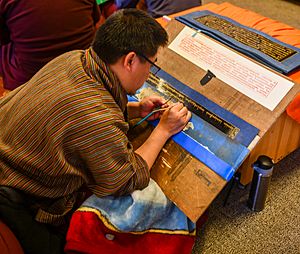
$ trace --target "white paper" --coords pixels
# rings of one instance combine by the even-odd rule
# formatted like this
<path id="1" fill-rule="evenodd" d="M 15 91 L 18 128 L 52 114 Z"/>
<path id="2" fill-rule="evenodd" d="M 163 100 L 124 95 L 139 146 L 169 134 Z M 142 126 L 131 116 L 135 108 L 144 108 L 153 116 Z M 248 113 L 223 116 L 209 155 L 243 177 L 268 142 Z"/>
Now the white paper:
<path id="1" fill-rule="evenodd" d="M 274 110 L 274 109 L 293 86 L 293 82 L 259 65 L 240 55 L 218 43 L 188 27 L 185 27 L 178 35 L 169 46 L 169 48 L 196 65 L 205 70 L 210 70 L 216 77 L 245 95 L 259 103 L 270 110 Z"/>

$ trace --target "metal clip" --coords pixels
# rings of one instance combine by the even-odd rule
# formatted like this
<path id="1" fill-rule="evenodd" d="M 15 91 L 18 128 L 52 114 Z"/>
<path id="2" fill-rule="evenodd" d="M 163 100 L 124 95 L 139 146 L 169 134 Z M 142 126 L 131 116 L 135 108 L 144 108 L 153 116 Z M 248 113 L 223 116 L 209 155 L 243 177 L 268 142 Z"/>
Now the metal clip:
<path id="1" fill-rule="evenodd" d="M 208 70 L 204 77 L 200 80 L 200 84 L 203 86 L 207 84 L 213 77 L 217 77 L 209 70 Z"/>

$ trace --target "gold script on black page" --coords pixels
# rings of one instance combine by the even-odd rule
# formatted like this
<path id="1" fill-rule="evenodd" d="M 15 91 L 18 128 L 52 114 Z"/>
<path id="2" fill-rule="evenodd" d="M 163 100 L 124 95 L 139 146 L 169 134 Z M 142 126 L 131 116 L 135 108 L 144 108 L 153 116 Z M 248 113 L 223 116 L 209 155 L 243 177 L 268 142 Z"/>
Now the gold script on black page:
<path id="1" fill-rule="evenodd" d="M 262 35 L 246 29 L 238 26 L 226 20 L 216 16 L 212 15 L 206 15 L 201 17 L 193 18 L 198 22 L 210 28 L 220 32 L 243 44 L 252 48 L 258 50 L 268 56 L 277 61 L 281 62 L 286 59 L 295 54 L 296 51 L 284 46 L 277 43 L 267 38 Z"/>

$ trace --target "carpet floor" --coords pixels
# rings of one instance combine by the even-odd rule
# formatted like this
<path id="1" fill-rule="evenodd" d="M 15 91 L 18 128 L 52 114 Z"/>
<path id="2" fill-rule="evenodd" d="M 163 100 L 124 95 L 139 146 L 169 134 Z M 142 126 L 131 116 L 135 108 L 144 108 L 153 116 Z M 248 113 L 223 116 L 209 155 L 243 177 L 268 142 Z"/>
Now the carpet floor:
<path id="1" fill-rule="evenodd" d="M 283 254 L 300 254 L 300 157 L 300 148 L 275 165 L 264 210 L 257 212 L 252 212 L 247 206 L 247 202 L 249 194 L 250 186 L 242 189 L 237 185 L 233 188 L 232 192 L 225 207 L 223 205 L 228 185 L 224 190 L 211 205 L 209 208 L 209 218 L 202 229 L 198 234 L 197 242 L 193 250 L 193 254 L 228 254 L 242 253 Z"/>

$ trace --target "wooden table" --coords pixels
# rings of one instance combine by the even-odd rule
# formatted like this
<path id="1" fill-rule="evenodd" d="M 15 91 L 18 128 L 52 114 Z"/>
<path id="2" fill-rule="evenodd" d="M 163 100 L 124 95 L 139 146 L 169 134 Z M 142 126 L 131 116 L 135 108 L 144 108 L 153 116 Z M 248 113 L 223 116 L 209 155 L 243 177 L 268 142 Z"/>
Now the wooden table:
<path id="1" fill-rule="evenodd" d="M 299 147 L 300 143 L 300 125 L 286 115 L 285 109 L 290 102 L 300 90 L 300 86 L 296 84 L 278 105 L 273 112 L 267 110 L 247 97 L 216 78 L 210 81 L 209 85 L 203 86 L 199 86 L 199 81 L 205 74 L 206 72 L 166 47 L 159 55 L 158 60 L 158 64 L 165 71 L 183 83 L 189 86 L 209 99 L 253 125 L 259 129 L 260 141 L 253 148 L 250 154 L 239 169 L 241 173 L 241 183 L 245 185 L 251 181 L 253 172 L 251 165 L 259 155 L 267 155 L 277 162 Z M 165 193 L 191 220 L 196 221 L 220 192 L 227 183 L 224 179 L 198 160 L 193 157 L 182 148 L 170 139 L 162 150 L 152 169 L 151 176 L 158 183 Z M 269 26 L 266 22 L 266 18 L 239 8 L 226 3 L 218 5 L 216 4 L 210 4 L 195 8 L 178 14 L 178 15 L 199 10 L 210 10 L 219 14 L 231 17 L 243 24 L 257 28 L 254 24 L 259 24 L 258 19 L 263 23 L 262 27 Z M 134 146 L 138 146 L 144 141 L 151 131 L 151 127 L 146 124 L 136 128 L 132 136 Z M 162 18 L 158 20 L 165 26 L 170 38 L 170 43 L 183 28 L 183 24 L 174 20 L 168 22 Z M 300 71 L 296 74 L 292 74 L 292 78 L 300 82 Z M 248 14 L 249 18 L 249 23 L 244 23 Z M 233 9 L 233 17 L 229 16 Z M 300 47 L 300 32 L 299 34 L 299 45 Z M 241 13 L 246 12 L 246 16 Z"/>
<path id="2" fill-rule="evenodd" d="M 295 121 L 289 117 L 285 111 L 284 111 L 279 114 L 271 127 L 262 136 L 259 143 L 254 148 L 248 157 L 239 169 L 241 173 L 241 184 L 246 185 L 251 182 L 253 173 L 252 165 L 259 155 L 266 155 L 272 158 L 275 163 L 277 163 L 300 146 L 300 125 Z M 209 10 L 218 14 L 226 16 L 241 23 L 242 24 L 256 29 L 266 33 L 286 43 L 300 47 L 300 31 L 281 23 L 267 18 L 255 13 L 235 6 L 228 3 L 218 4 L 211 3 L 200 7 L 196 7 L 170 16 L 172 18 L 192 12 L 200 10 Z M 289 75 L 290 78 L 297 83 L 300 83 L 300 70 Z M 162 26 L 166 27 L 169 21 L 163 17 L 157 20 Z M 292 97 L 287 100 L 291 101 Z M 168 70 L 172 72 L 169 68 Z"/>

